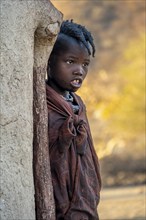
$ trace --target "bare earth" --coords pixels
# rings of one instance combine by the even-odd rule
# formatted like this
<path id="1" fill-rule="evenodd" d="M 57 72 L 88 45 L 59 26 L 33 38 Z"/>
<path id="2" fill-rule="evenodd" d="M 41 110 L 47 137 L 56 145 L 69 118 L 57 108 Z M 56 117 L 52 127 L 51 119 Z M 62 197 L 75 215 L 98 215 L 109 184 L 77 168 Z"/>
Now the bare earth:
<path id="1" fill-rule="evenodd" d="M 136 220 L 146 220 L 146 186 L 141 185 L 143 186 L 126 187 L 112 188 L 106 189 L 102 189 L 101 194 L 101 198 L 98 210 L 99 214 L 100 220 L 127 220 L 131 219 Z"/>

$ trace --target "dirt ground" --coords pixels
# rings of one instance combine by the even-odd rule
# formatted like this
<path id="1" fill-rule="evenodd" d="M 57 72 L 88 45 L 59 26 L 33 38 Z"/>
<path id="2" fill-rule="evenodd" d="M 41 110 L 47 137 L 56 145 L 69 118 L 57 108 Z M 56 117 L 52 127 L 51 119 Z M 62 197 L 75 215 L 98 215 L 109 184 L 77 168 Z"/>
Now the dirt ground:
<path id="1" fill-rule="evenodd" d="M 127 220 L 131 219 L 136 220 L 146 220 L 146 186 L 141 186 L 125 187 L 102 189 L 101 194 L 101 198 L 98 210 L 100 220 Z"/>

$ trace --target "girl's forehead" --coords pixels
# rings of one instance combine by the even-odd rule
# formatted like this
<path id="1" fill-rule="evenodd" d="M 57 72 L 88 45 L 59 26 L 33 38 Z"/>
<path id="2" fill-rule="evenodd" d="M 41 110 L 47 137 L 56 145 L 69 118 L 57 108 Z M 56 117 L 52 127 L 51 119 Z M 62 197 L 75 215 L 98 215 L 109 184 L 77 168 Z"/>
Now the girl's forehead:
<path id="1" fill-rule="evenodd" d="M 65 43 L 68 48 L 76 46 L 77 47 L 81 46 L 82 47 L 86 47 L 81 43 L 82 42 L 72 37 L 70 37 L 68 36 L 65 41 Z"/>
<path id="2" fill-rule="evenodd" d="M 89 55 L 88 51 L 87 49 L 82 42 L 77 40 L 77 39 L 71 37 L 67 37 L 66 40 L 65 42 L 64 40 L 64 51 L 61 52 L 67 53 L 71 53 L 69 52 L 76 53 L 85 53 L 88 57 Z"/>

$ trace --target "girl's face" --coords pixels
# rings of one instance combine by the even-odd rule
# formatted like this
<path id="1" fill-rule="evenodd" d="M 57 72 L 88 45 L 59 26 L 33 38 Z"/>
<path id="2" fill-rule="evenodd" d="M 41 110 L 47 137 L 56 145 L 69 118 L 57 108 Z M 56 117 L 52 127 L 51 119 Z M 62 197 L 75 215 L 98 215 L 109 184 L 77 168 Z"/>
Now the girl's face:
<path id="1" fill-rule="evenodd" d="M 75 92 L 81 87 L 82 83 L 86 76 L 88 71 L 88 67 L 90 62 L 90 56 L 87 49 L 86 48 L 83 44 L 78 42 L 74 39 L 70 37 L 69 36 L 69 40 L 66 41 L 66 47 L 64 51 L 60 51 L 58 55 L 53 55 L 50 60 L 50 65 L 49 63 L 50 70 L 48 75 L 49 77 L 48 82 L 51 87 L 57 92 L 62 95 L 67 91 L 70 91 Z"/>

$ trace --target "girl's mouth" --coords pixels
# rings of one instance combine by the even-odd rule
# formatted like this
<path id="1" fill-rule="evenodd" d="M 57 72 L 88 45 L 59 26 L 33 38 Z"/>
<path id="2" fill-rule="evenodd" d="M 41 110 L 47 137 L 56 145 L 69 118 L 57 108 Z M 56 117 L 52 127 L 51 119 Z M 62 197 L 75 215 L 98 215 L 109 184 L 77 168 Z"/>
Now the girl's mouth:
<path id="1" fill-rule="evenodd" d="M 75 80 L 71 81 L 71 85 L 74 87 L 79 88 L 80 87 L 82 83 L 81 79 L 73 79 Z"/>

